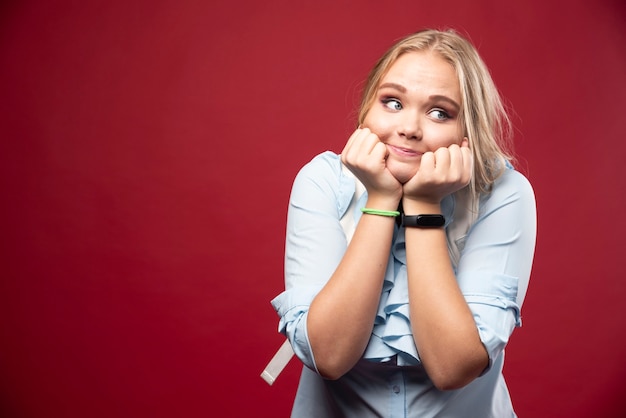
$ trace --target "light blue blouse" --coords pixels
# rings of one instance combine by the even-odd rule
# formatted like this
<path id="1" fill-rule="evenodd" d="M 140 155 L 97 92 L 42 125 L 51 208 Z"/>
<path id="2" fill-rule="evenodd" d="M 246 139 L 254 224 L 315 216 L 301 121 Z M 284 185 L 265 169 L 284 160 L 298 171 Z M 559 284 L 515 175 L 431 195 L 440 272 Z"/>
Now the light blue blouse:
<path id="1" fill-rule="evenodd" d="M 286 290 L 271 302 L 280 317 L 279 331 L 288 337 L 296 354 L 305 365 L 292 413 L 294 417 L 370 417 L 506 417 L 515 416 L 502 373 L 505 346 L 514 328 L 521 325 L 520 311 L 529 281 L 536 237 L 536 210 L 533 190 L 526 178 L 514 169 L 507 169 L 494 185 L 492 192 L 480 199 L 478 218 L 463 239 L 461 256 L 456 272 L 458 284 L 474 316 L 479 335 L 489 355 L 489 366 L 482 375 L 464 388 L 442 392 L 435 388 L 422 367 L 410 325 L 409 314 L 404 229 L 396 227 L 377 315 L 369 343 L 361 361 L 348 373 L 334 382 L 319 377 L 307 334 L 306 319 L 311 302 L 334 272 L 347 249 L 347 239 L 339 221 L 347 210 L 355 193 L 355 178 L 343 174 L 339 156 L 330 151 L 319 155 L 301 169 L 294 182 L 289 203 L 285 260 Z M 447 226 L 453 221 L 455 199 L 450 195 L 441 203 Z M 367 199 L 366 192 L 359 200 L 354 212 L 355 222 L 359 220 Z"/>

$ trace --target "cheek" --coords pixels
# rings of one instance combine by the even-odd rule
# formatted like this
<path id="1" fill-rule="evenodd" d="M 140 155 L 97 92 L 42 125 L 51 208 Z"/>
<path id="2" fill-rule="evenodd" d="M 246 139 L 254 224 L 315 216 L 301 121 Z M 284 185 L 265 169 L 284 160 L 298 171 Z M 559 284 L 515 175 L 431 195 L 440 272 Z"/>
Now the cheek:
<path id="1" fill-rule="evenodd" d="M 447 129 L 433 129 L 429 132 L 424 132 L 424 139 L 428 139 L 431 149 L 437 149 L 441 147 L 447 147 L 453 144 L 460 145 L 463 138 L 461 130 L 455 127 L 453 128 L 451 127 Z"/>
<path id="2" fill-rule="evenodd" d="M 371 110 L 368 114 L 361 125 L 362 127 L 370 129 L 374 133 L 382 140 L 390 135 L 392 131 L 391 121 L 387 118 L 379 116 L 375 110 Z"/>

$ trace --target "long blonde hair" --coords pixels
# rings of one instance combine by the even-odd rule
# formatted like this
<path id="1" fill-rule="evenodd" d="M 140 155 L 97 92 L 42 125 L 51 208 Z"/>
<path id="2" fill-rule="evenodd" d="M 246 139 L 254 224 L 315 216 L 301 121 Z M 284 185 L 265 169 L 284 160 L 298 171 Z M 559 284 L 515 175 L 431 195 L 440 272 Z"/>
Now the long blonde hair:
<path id="1" fill-rule="evenodd" d="M 468 137 L 474 160 L 474 172 L 469 186 L 471 199 L 476 201 L 481 193 L 488 193 L 492 185 L 505 168 L 506 162 L 512 160 L 512 154 L 509 153 L 511 124 L 497 89 L 486 66 L 472 44 L 453 30 L 442 31 L 427 29 L 408 36 L 400 40 L 383 55 L 372 69 L 366 82 L 358 115 L 358 123 L 362 124 L 375 99 L 377 91 L 381 81 L 391 67 L 400 56 L 408 52 L 421 51 L 434 51 L 453 66 L 458 77 L 462 101 L 459 117 L 464 136 Z"/>

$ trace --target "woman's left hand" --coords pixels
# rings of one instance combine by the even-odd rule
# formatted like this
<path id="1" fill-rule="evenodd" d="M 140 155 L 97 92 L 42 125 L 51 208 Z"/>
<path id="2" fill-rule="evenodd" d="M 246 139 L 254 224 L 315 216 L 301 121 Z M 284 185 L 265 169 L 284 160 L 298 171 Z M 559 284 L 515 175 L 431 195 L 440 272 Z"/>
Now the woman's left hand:
<path id="1" fill-rule="evenodd" d="M 473 157 L 466 137 L 460 145 L 454 144 L 446 148 L 442 147 L 433 152 L 427 152 L 422 155 L 419 170 L 403 187 L 403 198 L 407 200 L 430 204 L 439 204 L 443 198 L 461 189 L 469 184 L 473 170 Z"/>

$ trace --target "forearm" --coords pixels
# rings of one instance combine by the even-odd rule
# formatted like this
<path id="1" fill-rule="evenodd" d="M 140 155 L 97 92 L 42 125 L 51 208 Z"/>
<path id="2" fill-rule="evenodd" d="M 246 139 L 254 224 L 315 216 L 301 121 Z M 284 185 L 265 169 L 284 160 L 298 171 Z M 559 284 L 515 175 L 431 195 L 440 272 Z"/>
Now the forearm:
<path id="1" fill-rule="evenodd" d="M 330 279 L 313 301 L 310 307 L 307 320 L 307 327 L 309 339 L 318 370 L 323 376 L 334 379 L 339 377 L 352 368 L 362 355 L 370 338 L 378 306 L 387 265 L 394 226 L 394 218 L 374 215 L 362 215 L 350 244 L 341 262 Z M 372 207 L 383 208 L 381 205 Z"/>
<path id="2" fill-rule="evenodd" d="M 411 323 L 420 357 L 427 372 L 437 387 L 444 389 L 451 389 L 463 386 L 478 376 L 488 364 L 488 355 L 480 340 L 473 316 L 458 286 L 450 262 L 444 229 L 430 229 L 406 228 L 407 262 Z M 439 206 L 421 207 L 404 207 L 408 214 L 427 213 L 437 213 Z"/>

